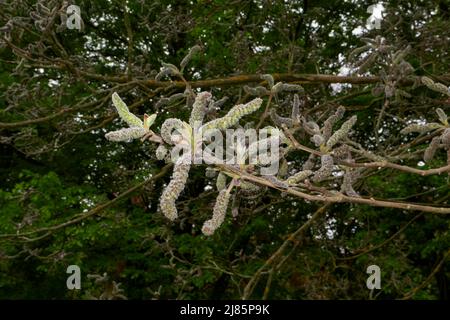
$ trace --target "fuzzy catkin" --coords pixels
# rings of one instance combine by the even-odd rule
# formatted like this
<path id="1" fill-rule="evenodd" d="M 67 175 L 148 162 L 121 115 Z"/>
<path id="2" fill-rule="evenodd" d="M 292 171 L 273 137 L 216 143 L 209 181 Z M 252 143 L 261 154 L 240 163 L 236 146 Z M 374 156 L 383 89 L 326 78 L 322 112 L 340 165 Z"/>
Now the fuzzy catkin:
<path id="1" fill-rule="evenodd" d="M 158 81 L 160 81 L 163 77 L 167 75 L 171 75 L 174 74 L 174 70 L 173 69 L 164 67 L 165 68 L 162 68 L 160 72 L 155 76 L 155 80 Z"/>
<path id="2" fill-rule="evenodd" d="M 307 132 L 311 134 L 320 134 L 320 128 L 318 124 L 316 122 L 312 121 L 309 121 L 304 123 L 304 127 Z"/>
<path id="3" fill-rule="evenodd" d="M 270 74 L 264 74 L 259 77 L 263 80 L 266 80 L 269 88 L 272 88 L 274 85 L 274 80 L 272 75 Z"/>
<path id="4" fill-rule="evenodd" d="M 222 97 L 222 98 L 218 100 L 213 102 L 212 105 L 210 102 L 210 106 L 209 110 L 213 109 L 214 111 L 216 108 L 220 108 L 226 101 L 228 101 L 229 98 L 226 96 Z"/>
<path id="5" fill-rule="evenodd" d="M 224 173 L 220 172 L 217 177 L 216 184 L 217 190 L 220 191 L 226 188 L 226 185 L 227 177 Z"/>
<path id="6" fill-rule="evenodd" d="M 250 182 L 245 181 L 241 181 L 240 186 L 242 193 L 246 196 L 253 196 L 258 194 L 264 189 L 259 186 Z"/>
<path id="7" fill-rule="evenodd" d="M 212 96 L 211 93 L 207 92 L 201 92 L 196 96 L 192 109 L 189 121 L 189 123 L 193 128 L 196 123 L 200 123 L 203 121 L 205 114 L 207 105 L 208 105 L 210 100 Z"/>
<path id="8" fill-rule="evenodd" d="M 298 94 L 294 94 L 294 99 L 292 107 L 291 117 L 296 123 L 300 122 L 300 100 Z"/>
<path id="9" fill-rule="evenodd" d="M 404 128 L 399 132 L 402 134 L 406 134 L 414 132 L 421 133 L 425 133 L 442 127 L 443 126 L 438 123 L 433 123 L 421 124 L 413 123 Z"/>
<path id="10" fill-rule="evenodd" d="M 195 54 L 201 51 L 201 47 L 198 45 L 196 45 L 190 49 L 188 53 L 182 60 L 180 64 L 181 70 L 183 70 L 184 69 Z"/>
<path id="11" fill-rule="evenodd" d="M 120 142 L 121 141 L 126 141 L 143 137 L 146 133 L 147 132 L 144 128 L 138 127 L 133 127 L 129 128 L 125 128 L 115 131 L 109 132 L 105 134 L 105 138 L 109 140 L 110 141 Z"/>
<path id="12" fill-rule="evenodd" d="M 312 136 L 310 140 L 314 143 L 316 147 L 317 147 L 321 146 L 324 142 L 325 140 L 323 136 L 319 134 L 316 134 Z"/>
<path id="13" fill-rule="evenodd" d="M 126 104 L 125 103 L 115 91 L 112 95 L 112 101 L 121 119 L 127 123 L 130 127 L 143 127 L 143 121 L 130 112 Z"/>
<path id="14" fill-rule="evenodd" d="M 276 125 L 280 127 L 282 127 L 283 124 L 287 126 L 288 128 L 292 127 L 294 122 L 293 119 L 285 117 L 280 116 L 276 113 L 275 109 L 271 109 L 270 111 L 270 115 L 271 119 L 274 123 Z"/>
<path id="15" fill-rule="evenodd" d="M 156 153 L 156 158 L 159 160 L 164 160 L 168 152 L 167 148 L 163 145 L 159 145 L 157 149 L 156 150 L 155 155 Z"/>
<path id="16" fill-rule="evenodd" d="M 333 155 L 334 159 L 341 161 L 347 160 L 352 158 L 352 157 L 349 146 L 344 144 L 338 147 L 333 150 Z"/>
<path id="17" fill-rule="evenodd" d="M 446 128 L 441 136 L 441 140 L 442 144 L 447 148 L 450 148 L 450 128 Z"/>
<path id="18" fill-rule="evenodd" d="M 294 84 L 282 84 L 281 89 L 281 91 L 294 92 L 292 91 L 304 92 L 304 88 L 300 85 Z"/>
<path id="19" fill-rule="evenodd" d="M 288 184 L 292 185 L 305 180 L 307 178 L 313 174 L 313 171 L 311 170 L 304 170 L 297 173 L 290 177 L 286 180 Z"/>
<path id="20" fill-rule="evenodd" d="M 184 189 L 185 185 L 187 181 L 190 168 L 190 165 L 183 162 L 183 157 L 175 164 L 172 176 L 170 182 L 164 190 L 160 198 L 160 206 L 161 210 L 165 217 L 172 221 L 176 219 L 178 215 L 175 203 L 180 194 Z"/>
<path id="21" fill-rule="evenodd" d="M 254 87 L 244 86 L 243 88 L 246 93 L 253 96 L 261 96 L 268 95 L 270 92 L 264 87 L 260 86 Z"/>
<path id="22" fill-rule="evenodd" d="M 355 115 L 350 118 L 350 119 L 343 123 L 343 124 L 340 129 L 333 134 L 328 140 L 325 145 L 330 149 L 337 143 L 347 136 L 350 130 L 356 122 L 357 120 L 357 116 Z"/>
<path id="23" fill-rule="evenodd" d="M 424 155 L 424 161 L 427 162 L 431 161 L 433 158 L 437 149 L 439 148 L 440 141 L 440 137 L 434 137 L 429 145 L 426 149 Z"/>
<path id="24" fill-rule="evenodd" d="M 322 155 L 321 158 L 321 168 L 317 171 L 315 173 L 312 179 L 315 182 L 320 182 L 322 181 L 331 175 L 333 168 L 334 162 L 332 156 L 328 155 Z"/>
<path id="25" fill-rule="evenodd" d="M 425 76 L 424 75 L 421 79 L 423 84 L 425 85 L 430 89 L 437 92 L 448 95 L 450 96 L 450 92 L 448 88 L 444 85 L 443 84 L 434 82 L 433 80 Z"/>
<path id="26" fill-rule="evenodd" d="M 440 122 L 445 125 L 449 124 L 448 123 L 448 119 L 447 121 L 448 117 L 447 115 L 441 108 L 437 108 L 436 111 L 437 114 Z"/>
<path id="27" fill-rule="evenodd" d="M 203 126 L 203 130 L 215 129 L 224 130 L 238 123 L 240 119 L 246 115 L 250 114 L 254 112 L 259 109 L 262 103 L 262 99 L 256 98 L 246 104 L 242 104 L 234 106 L 224 117 L 213 120 L 209 122 Z"/>
<path id="28" fill-rule="evenodd" d="M 345 108 L 343 106 L 339 106 L 335 113 L 328 118 L 324 123 L 322 131 L 323 133 L 323 137 L 326 141 L 327 140 L 329 139 L 332 133 L 333 125 L 342 118 L 345 112 Z"/>
<path id="29" fill-rule="evenodd" d="M 341 186 L 341 192 L 345 193 L 346 195 L 356 197 L 360 197 L 358 193 L 354 190 L 353 185 L 356 181 L 359 176 L 359 171 L 355 170 L 346 170 L 343 179 Z"/>
<path id="30" fill-rule="evenodd" d="M 182 121 L 178 119 L 174 118 L 168 118 L 170 119 L 166 119 L 164 123 L 162 124 L 160 132 L 162 138 L 166 143 L 171 144 L 175 144 L 172 140 L 172 133 L 173 129 L 180 129 L 184 126 Z"/>
<path id="31" fill-rule="evenodd" d="M 304 171 L 308 170 L 312 170 L 314 168 L 316 161 L 316 156 L 314 154 L 310 154 L 307 160 L 302 166 L 302 170 Z"/>
<path id="32" fill-rule="evenodd" d="M 202 229 L 202 233 L 207 236 L 213 235 L 216 230 L 221 226 L 224 220 L 230 198 L 230 190 L 224 189 L 220 191 L 215 203 L 213 211 L 213 215 L 211 219 L 204 222 Z"/>

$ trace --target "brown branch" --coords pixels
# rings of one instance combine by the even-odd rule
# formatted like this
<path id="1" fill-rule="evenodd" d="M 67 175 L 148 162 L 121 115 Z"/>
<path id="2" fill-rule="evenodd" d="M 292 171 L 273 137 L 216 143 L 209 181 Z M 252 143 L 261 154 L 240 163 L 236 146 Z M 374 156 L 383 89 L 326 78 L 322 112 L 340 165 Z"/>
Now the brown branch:
<path id="1" fill-rule="evenodd" d="M 423 170 L 410 167 L 393 163 L 386 161 L 381 161 L 366 163 L 355 163 L 343 161 L 339 161 L 338 163 L 349 167 L 379 168 L 390 168 L 405 172 L 416 174 L 423 176 L 445 173 L 446 172 L 450 172 L 450 165 L 438 168 Z M 291 142 L 294 148 L 319 156 L 326 154 L 324 153 L 307 147 L 300 144 L 293 136 L 291 132 L 284 127 L 284 131 L 287 137 Z"/>
<path id="2" fill-rule="evenodd" d="M 373 198 L 355 197 L 348 196 L 336 191 L 330 191 L 328 195 L 313 195 L 302 192 L 291 187 L 287 188 L 282 188 L 276 185 L 272 182 L 262 177 L 258 177 L 228 165 L 216 165 L 221 169 L 228 172 L 233 175 L 238 176 L 242 179 L 246 180 L 275 189 L 280 190 L 291 195 L 311 201 L 316 201 L 328 203 L 350 203 L 365 204 L 370 206 L 401 209 L 411 211 L 420 211 L 439 214 L 450 214 L 450 208 L 444 207 L 437 207 L 404 202 L 399 202 L 383 200 L 377 200 Z"/>

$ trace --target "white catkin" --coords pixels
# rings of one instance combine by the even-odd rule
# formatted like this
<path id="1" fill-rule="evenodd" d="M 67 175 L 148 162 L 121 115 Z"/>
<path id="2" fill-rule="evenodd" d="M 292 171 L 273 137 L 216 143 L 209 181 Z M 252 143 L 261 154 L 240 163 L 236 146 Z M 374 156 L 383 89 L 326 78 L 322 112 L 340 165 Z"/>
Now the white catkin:
<path id="1" fill-rule="evenodd" d="M 360 197 L 358 193 L 354 190 L 353 185 L 356 181 L 360 174 L 358 170 L 346 170 L 343 179 L 341 186 L 341 192 L 342 192 L 349 196 L 356 197 Z"/>
<path id="2" fill-rule="evenodd" d="M 248 196 L 253 195 L 259 194 L 262 190 L 263 189 L 259 186 L 253 183 L 245 181 L 241 181 L 240 183 L 240 187 L 243 194 Z"/>
<path id="3" fill-rule="evenodd" d="M 190 168 L 190 165 L 186 164 L 182 156 L 174 166 L 174 170 L 170 182 L 164 190 L 161 196 L 160 201 L 160 206 L 161 210 L 165 217 L 172 221 L 176 219 L 178 215 L 175 202 L 178 198 L 180 194 L 184 189 L 185 185 L 187 181 Z"/>
<path id="4" fill-rule="evenodd" d="M 226 185 L 227 177 L 224 173 L 220 172 L 217 177 L 216 184 L 217 190 L 220 191 L 226 188 Z"/>
<path id="5" fill-rule="evenodd" d="M 304 88 L 300 85 L 292 84 L 283 84 L 281 90 L 282 91 L 292 92 L 293 91 L 304 92 Z"/>
<path id="6" fill-rule="evenodd" d="M 127 123 L 130 127 L 143 127 L 143 121 L 130 112 L 126 104 L 125 103 L 115 91 L 112 95 L 112 101 L 121 119 Z"/>
<path id="7" fill-rule="evenodd" d="M 175 129 L 179 129 L 183 128 L 183 123 L 181 120 L 174 118 L 168 118 L 170 119 L 166 119 L 164 123 L 162 124 L 160 132 L 162 138 L 166 143 L 171 144 L 175 144 L 172 140 L 172 131 Z"/>
<path id="8" fill-rule="evenodd" d="M 224 117 L 213 120 L 207 123 L 203 126 L 203 130 L 215 129 L 224 130 L 238 123 L 240 119 L 246 115 L 250 114 L 254 112 L 259 109 L 262 103 L 262 99 L 256 98 L 245 104 L 235 105 Z"/>
<path id="9" fill-rule="evenodd" d="M 133 127 L 129 128 L 125 128 L 115 131 L 109 132 L 105 134 L 105 138 L 109 140 L 110 141 L 120 142 L 121 141 L 127 141 L 143 137 L 146 133 L 147 132 L 144 128 L 138 127 Z"/>
<path id="10" fill-rule="evenodd" d="M 213 235 L 216 230 L 221 226 L 224 220 L 230 198 L 230 190 L 224 189 L 220 191 L 215 203 L 213 211 L 213 215 L 211 219 L 204 222 L 202 229 L 202 233 L 207 236 Z"/>
<path id="11" fill-rule="evenodd" d="M 425 133 L 442 127 L 442 125 L 438 123 L 433 123 L 421 124 L 413 123 L 404 128 L 399 132 L 402 134 L 407 134 L 415 132 L 420 133 Z"/>
<path id="12" fill-rule="evenodd" d="M 164 160 L 168 152 L 167 148 L 163 145 L 159 145 L 157 149 L 156 150 L 156 158 L 159 160 Z"/>
<path id="13" fill-rule="evenodd" d="M 206 112 L 206 108 L 210 101 L 212 96 L 211 93 L 207 92 L 202 92 L 198 94 L 197 93 L 192 109 L 189 121 L 189 123 L 193 128 L 196 123 L 201 123 L 203 120 Z"/>
<path id="14" fill-rule="evenodd" d="M 313 134 L 320 134 L 320 128 L 318 124 L 314 121 L 303 122 L 304 128 L 308 133 Z"/>
<path id="15" fill-rule="evenodd" d="M 250 95 L 257 96 L 264 96 L 269 94 L 270 92 L 264 87 L 260 86 L 254 87 L 244 86 L 243 88 L 246 93 Z"/>
<path id="16" fill-rule="evenodd" d="M 423 84 L 427 86 L 430 89 L 437 92 L 448 95 L 450 96 L 450 90 L 444 85 L 440 83 L 436 82 L 435 82 L 431 79 L 425 76 L 424 75 L 421 79 Z"/>
<path id="17" fill-rule="evenodd" d="M 440 122 L 445 125 L 449 124 L 448 123 L 448 119 L 447 121 L 448 117 L 447 115 L 441 108 L 437 108 L 436 111 L 437 114 Z"/>
<path id="18" fill-rule="evenodd" d="M 355 115 L 345 122 L 343 124 L 340 129 L 335 132 L 328 140 L 325 145 L 330 149 L 337 143 L 347 136 L 350 130 L 356 122 L 357 120 L 357 116 Z"/>

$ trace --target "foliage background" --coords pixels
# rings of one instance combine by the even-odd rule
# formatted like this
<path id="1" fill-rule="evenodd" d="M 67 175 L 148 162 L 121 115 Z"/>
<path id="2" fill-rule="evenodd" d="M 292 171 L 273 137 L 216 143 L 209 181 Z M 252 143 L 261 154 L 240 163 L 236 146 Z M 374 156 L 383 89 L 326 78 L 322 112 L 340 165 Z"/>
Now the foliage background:
<path id="1" fill-rule="evenodd" d="M 207 238 L 200 233 L 201 225 L 210 215 L 217 192 L 204 188 L 215 183 L 204 175 L 205 166 L 194 167 L 178 205 L 182 218 L 171 224 L 158 211 L 159 196 L 170 175 L 168 168 L 155 183 L 146 183 L 110 204 L 117 196 L 165 168 L 165 164 L 154 157 L 155 146 L 149 143 L 112 143 L 104 139 L 104 133 L 122 126 L 110 103 L 110 94 L 117 90 L 136 114 L 159 112 L 156 128 L 170 115 L 187 120 L 190 110 L 181 103 L 158 109 L 157 100 L 184 90 L 174 87 L 155 88 L 151 83 L 163 62 L 178 64 L 192 45 L 201 44 L 204 52 L 194 57 L 184 76 L 189 80 L 224 78 L 244 74 L 284 73 L 293 74 L 338 74 L 351 50 L 363 44 L 355 29 L 360 28 L 366 38 L 380 35 L 397 48 L 410 44 L 413 50 L 406 59 L 414 68 L 414 75 L 449 76 L 449 3 L 445 1 L 389 1 L 384 3 L 385 13 L 381 29 L 364 29 L 371 1 L 242 1 L 118 1 L 114 0 L 78 1 L 85 30 L 55 30 L 59 20 L 47 30 L 40 30 L 30 13 L 38 10 L 36 1 L 19 0 L 0 2 L 0 27 L 14 22 L 0 49 L 0 298 L 5 299 L 89 299 L 109 291 L 109 298 L 119 298 L 113 291 L 113 282 L 118 283 L 127 299 L 238 299 L 252 276 L 277 250 L 323 204 L 311 203 L 269 190 L 260 198 L 241 202 L 238 218 L 229 218 L 213 237 Z M 442 215 L 350 204 L 333 204 L 300 236 L 287 242 L 275 269 L 262 275 L 251 296 L 256 299 L 394 299 L 404 297 L 418 299 L 449 299 L 450 264 L 445 258 L 450 242 L 449 219 Z M 371 94 L 374 83 L 343 84 L 338 92 L 329 83 L 304 81 L 309 108 L 319 112 L 333 110 L 340 104 L 359 118 L 354 140 L 369 148 L 375 122 L 384 100 Z M 385 169 L 368 174 L 358 185 L 358 191 L 365 196 L 449 206 L 449 179 L 447 174 L 425 177 Z M 406 119 L 435 119 L 434 108 L 441 107 L 450 115 L 450 101 L 420 85 L 408 89 L 413 96 L 392 105 L 383 121 L 383 142 L 376 151 L 386 155 L 405 143 L 397 134 Z M 241 82 L 228 86 L 202 88 L 213 92 L 214 97 L 232 97 L 223 109 L 229 109 L 243 94 Z M 382 289 L 372 292 L 366 288 L 366 267 L 372 264 L 380 265 L 382 272 Z M 82 289 L 70 291 L 66 289 L 67 265 L 78 264 L 82 271 Z M 404 163 L 416 167 L 425 144 L 412 146 Z M 58 225 L 73 220 L 69 225 L 31 234 L 25 237 L 1 237 Z M 447 160 L 442 152 L 425 168 L 443 166 Z M 305 153 L 297 152 L 289 159 L 299 165 L 307 158 Z M 86 276 L 105 274 L 109 277 L 100 283 Z M 59 1 L 44 1 L 45 6 L 62 6 Z M 289 107 L 279 106 L 279 114 L 288 114 Z M 375 64 L 368 73 L 376 75 L 379 70 Z M 260 113 L 247 118 L 257 122 Z"/>

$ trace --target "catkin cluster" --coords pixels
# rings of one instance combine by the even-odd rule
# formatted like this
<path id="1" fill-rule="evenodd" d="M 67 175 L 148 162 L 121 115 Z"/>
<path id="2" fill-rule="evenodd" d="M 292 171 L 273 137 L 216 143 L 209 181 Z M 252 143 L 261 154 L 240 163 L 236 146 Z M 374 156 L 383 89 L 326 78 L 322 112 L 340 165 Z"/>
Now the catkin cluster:
<path id="1" fill-rule="evenodd" d="M 129 128 L 123 128 L 119 130 L 115 131 L 109 132 L 105 134 L 105 138 L 111 141 L 119 142 L 120 141 L 126 141 L 143 137 L 148 133 L 154 134 L 150 131 L 150 127 L 154 122 L 156 118 L 156 113 L 149 116 L 146 113 L 144 116 L 144 121 L 143 121 L 129 111 L 128 107 L 125 103 L 119 96 L 115 91 L 112 96 L 112 101 L 121 119 L 128 124 Z"/>
<path id="2" fill-rule="evenodd" d="M 435 82 L 431 79 L 425 76 L 424 75 L 421 79 L 422 83 L 430 89 L 436 92 L 437 92 L 450 96 L 450 91 L 448 87 L 440 83 L 436 82 Z"/>
<path id="3" fill-rule="evenodd" d="M 301 117 L 302 127 L 311 137 L 310 139 L 314 144 L 323 153 L 320 157 L 320 167 L 317 171 L 313 172 L 316 162 L 317 156 L 311 153 L 301 169 L 303 170 L 285 180 L 289 185 L 294 185 L 312 176 L 312 181 L 316 182 L 320 182 L 328 178 L 332 173 L 334 166 L 335 158 L 339 161 L 349 157 L 350 151 L 346 145 L 342 144 L 336 148 L 335 147 L 338 143 L 342 143 L 358 119 L 355 115 L 343 123 L 339 129 L 332 134 L 335 123 L 342 119 L 345 111 L 344 107 L 340 106 L 335 113 L 328 117 L 324 122 L 322 128 L 314 121 L 308 121 L 303 117 Z"/>
<path id="4" fill-rule="evenodd" d="M 437 108 L 436 111 L 440 123 L 430 123 L 420 124 L 414 123 L 409 125 L 400 131 L 402 134 L 406 134 L 414 132 L 420 133 L 424 133 L 429 132 L 435 130 L 442 130 L 442 133 L 439 135 L 434 137 L 428 146 L 425 150 L 423 158 L 425 162 L 429 162 L 433 159 L 436 152 L 440 148 L 448 150 L 450 149 L 450 131 L 447 114 L 440 108 Z M 428 80 L 425 80 L 426 83 Z M 450 158 L 447 160 L 450 161 Z M 430 80 L 432 79 L 426 78 Z"/>

